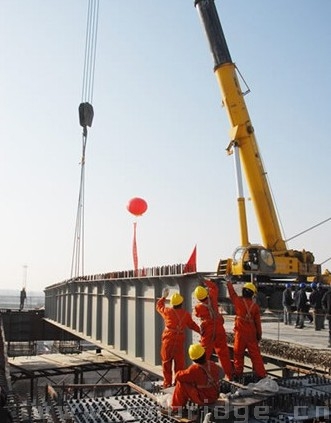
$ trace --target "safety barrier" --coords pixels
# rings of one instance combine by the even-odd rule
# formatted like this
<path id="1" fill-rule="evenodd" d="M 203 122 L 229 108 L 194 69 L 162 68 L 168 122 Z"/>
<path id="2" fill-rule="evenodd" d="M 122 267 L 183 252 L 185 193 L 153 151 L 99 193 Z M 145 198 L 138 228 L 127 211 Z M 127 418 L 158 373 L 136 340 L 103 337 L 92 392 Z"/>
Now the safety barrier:
<path id="1" fill-rule="evenodd" d="M 130 269 L 131 270 L 117 271 L 109 272 L 90 275 L 84 275 L 71 278 L 65 280 L 61 282 L 58 282 L 54 285 L 71 282 L 78 281 L 93 281 L 102 280 L 117 279 L 140 278 L 148 277 L 165 276 L 174 276 L 187 274 L 188 272 L 184 271 L 186 265 L 181 263 L 182 264 L 176 264 L 159 266 L 144 268 L 140 268 L 136 270 Z M 192 273 L 197 273 L 195 272 L 189 272 Z"/>

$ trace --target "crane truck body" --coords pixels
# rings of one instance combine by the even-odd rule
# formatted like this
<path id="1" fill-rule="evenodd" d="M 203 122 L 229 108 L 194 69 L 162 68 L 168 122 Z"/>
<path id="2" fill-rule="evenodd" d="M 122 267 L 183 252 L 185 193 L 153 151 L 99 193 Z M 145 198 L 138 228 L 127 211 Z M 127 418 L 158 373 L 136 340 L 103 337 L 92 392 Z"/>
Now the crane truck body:
<path id="1" fill-rule="evenodd" d="M 314 263 L 315 259 L 311 252 L 304 250 L 300 251 L 288 249 L 282 234 L 274 203 L 254 131 L 239 81 L 237 68 L 232 60 L 218 15 L 214 0 L 195 0 L 195 5 L 207 37 L 214 62 L 214 72 L 222 95 L 222 104 L 226 110 L 230 125 L 230 143 L 226 150 L 234 157 L 238 192 L 237 199 L 241 244 L 234 252 L 231 258 L 220 260 L 217 270 L 217 276 L 222 279 L 230 278 L 234 281 L 252 281 L 257 284 L 261 306 L 276 310 L 282 308 L 281 301 L 281 293 L 284 287 L 284 281 L 306 281 L 308 277 L 318 277 L 321 273 L 321 266 Z M 241 170 L 242 168 L 252 201 L 263 245 L 251 244 L 249 240 L 245 201 Z"/>

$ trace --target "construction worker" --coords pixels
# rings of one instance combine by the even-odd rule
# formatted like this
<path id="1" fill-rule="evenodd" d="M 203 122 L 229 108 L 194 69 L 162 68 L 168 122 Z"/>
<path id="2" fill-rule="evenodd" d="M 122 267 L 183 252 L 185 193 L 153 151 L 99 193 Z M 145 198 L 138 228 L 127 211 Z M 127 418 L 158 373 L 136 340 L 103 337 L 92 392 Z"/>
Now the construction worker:
<path id="1" fill-rule="evenodd" d="M 262 337 L 262 328 L 261 324 L 260 311 L 259 307 L 253 299 L 253 297 L 257 292 L 256 286 L 250 282 L 244 284 L 242 290 L 242 296 L 239 296 L 235 291 L 231 282 L 229 280 L 227 285 L 230 298 L 234 306 L 236 314 L 234 329 L 234 345 L 233 349 L 234 357 L 234 372 L 237 379 L 241 378 L 243 374 L 245 350 L 247 349 L 252 363 L 253 370 L 258 378 L 262 378 L 266 377 L 266 372 L 260 351 L 259 342 Z"/>
<path id="2" fill-rule="evenodd" d="M 214 350 L 215 351 L 219 359 L 225 373 L 225 374 L 230 381 L 233 375 L 233 370 L 228 346 L 226 333 L 224 327 L 224 319 L 218 308 L 218 288 L 216 284 L 209 280 L 205 280 L 204 282 L 206 286 L 197 286 L 194 292 L 195 297 L 199 302 L 195 307 L 195 314 L 201 321 L 200 329 L 201 337 L 200 342 L 206 352 L 207 361 L 209 360 Z"/>
<path id="3" fill-rule="evenodd" d="M 292 297 L 292 289 L 291 291 L 292 284 L 290 283 L 286 283 L 285 288 L 282 293 L 282 298 L 283 312 L 284 318 L 283 320 L 285 325 L 291 325 L 292 323 L 292 306 L 294 302 L 294 301 Z"/>
<path id="4" fill-rule="evenodd" d="M 325 314 L 323 310 L 322 304 L 322 300 L 324 293 L 324 291 L 321 284 L 319 283 L 313 282 L 310 286 L 312 290 L 312 291 L 309 297 L 309 302 L 311 307 L 313 308 L 314 324 L 315 331 L 320 331 L 323 327 L 324 326 Z"/>
<path id="5" fill-rule="evenodd" d="M 324 312 L 325 310 L 327 321 L 328 319 L 329 340 L 328 347 L 331 348 L 331 289 L 330 289 L 326 291 L 322 298 L 322 305 Z"/>
<path id="6" fill-rule="evenodd" d="M 175 388 L 173 394 L 171 406 L 172 411 L 180 414 L 188 401 L 191 401 L 199 405 L 211 404 L 215 402 L 219 395 L 219 380 L 224 377 L 224 371 L 219 365 L 214 362 L 207 359 L 205 349 L 199 344 L 191 344 L 188 351 L 190 359 L 194 362 L 187 369 L 178 371 L 175 376 Z"/>
<path id="7" fill-rule="evenodd" d="M 26 294 L 26 290 L 24 286 L 20 292 L 20 311 L 23 310 L 25 301 L 26 301 L 27 296 Z"/>
<path id="8" fill-rule="evenodd" d="M 295 293 L 294 298 L 295 304 L 297 311 L 297 315 L 296 324 L 295 328 L 299 329 L 303 329 L 304 327 L 304 322 L 306 315 L 312 324 L 313 319 L 312 317 L 309 313 L 309 307 L 308 298 L 306 292 L 306 285 L 303 281 L 299 284 L 299 288 Z"/>
<path id="9" fill-rule="evenodd" d="M 185 341 L 185 329 L 189 328 L 194 331 L 200 333 L 199 326 L 194 322 L 190 313 L 184 309 L 182 307 L 184 299 L 182 295 L 177 292 L 172 295 L 170 299 L 171 308 L 164 305 L 169 293 L 169 291 L 166 287 L 162 292 L 162 297 L 157 301 L 156 308 L 157 312 L 163 317 L 165 325 L 162 336 L 161 355 L 163 375 L 164 376 L 163 387 L 166 388 L 172 386 L 172 368 L 174 364 L 174 373 L 185 368 L 185 353 L 184 349 Z"/>

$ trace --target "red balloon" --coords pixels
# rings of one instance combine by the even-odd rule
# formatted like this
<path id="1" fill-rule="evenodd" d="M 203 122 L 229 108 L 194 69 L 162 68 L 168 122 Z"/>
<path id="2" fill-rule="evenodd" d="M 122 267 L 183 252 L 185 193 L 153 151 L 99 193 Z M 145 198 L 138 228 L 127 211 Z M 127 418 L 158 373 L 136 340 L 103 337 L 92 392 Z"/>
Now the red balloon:
<path id="1" fill-rule="evenodd" d="M 132 214 L 136 216 L 140 216 L 144 214 L 142 213 L 145 213 L 148 207 L 147 203 L 144 199 L 137 197 L 130 199 L 127 205 L 127 210 Z"/>

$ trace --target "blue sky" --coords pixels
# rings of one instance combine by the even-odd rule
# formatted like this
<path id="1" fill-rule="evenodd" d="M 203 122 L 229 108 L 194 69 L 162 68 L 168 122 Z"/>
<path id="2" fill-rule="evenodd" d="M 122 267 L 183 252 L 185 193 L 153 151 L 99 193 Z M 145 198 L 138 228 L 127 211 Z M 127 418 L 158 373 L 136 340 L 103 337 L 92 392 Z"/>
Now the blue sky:
<path id="1" fill-rule="evenodd" d="M 126 211 L 127 200 L 138 195 L 148 202 L 148 212 L 138 220 L 137 234 L 139 265 L 146 267 L 186 262 L 195 244 L 198 250 L 198 271 L 215 271 L 219 258 L 229 257 L 239 242 L 235 179 L 233 161 L 225 152 L 229 139 L 229 126 L 225 111 L 221 108 L 219 89 L 213 73 L 213 62 L 205 36 L 192 0 L 144 1 L 100 0 L 100 10 L 93 106 L 95 111 L 93 126 L 89 132 L 86 157 L 85 212 L 85 274 L 91 274 L 133 268 L 131 250 L 134 218 Z M 27 289 L 39 290 L 69 277 L 70 271 L 80 174 L 81 136 L 77 110 L 81 99 L 87 8 L 88 0 L 2 0 L 0 19 L 1 155 L 0 178 L 1 288 L 20 288 L 27 265 Z M 280 0 L 273 2 L 258 0 L 217 0 L 216 4 L 232 57 L 251 89 L 246 101 L 273 192 L 286 239 L 331 216 L 330 184 L 331 82 L 331 29 L 330 25 L 331 5 L 330 0 Z M 318 263 L 331 257 L 330 241 L 331 221 L 289 242 L 288 248 L 312 250 Z M 250 241 L 261 243 L 252 206 L 247 202 Z M 331 267 L 330 260 L 323 268 Z"/>

